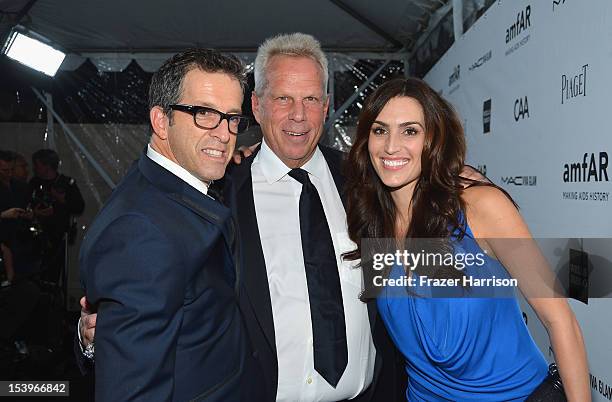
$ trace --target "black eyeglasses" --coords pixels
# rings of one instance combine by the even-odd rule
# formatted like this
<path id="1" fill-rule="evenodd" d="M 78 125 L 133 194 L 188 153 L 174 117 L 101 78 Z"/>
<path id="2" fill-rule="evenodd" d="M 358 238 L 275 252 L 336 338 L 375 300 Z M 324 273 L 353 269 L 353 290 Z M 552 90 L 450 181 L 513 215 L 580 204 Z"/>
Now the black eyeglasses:
<path id="1" fill-rule="evenodd" d="M 227 114 L 212 108 L 201 106 L 175 104 L 169 106 L 170 109 L 180 111 L 191 114 L 194 118 L 194 124 L 198 127 L 204 129 L 214 129 L 218 127 L 223 120 L 227 120 L 229 132 L 233 134 L 239 134 L 244 132 L 248 129 L 250 122 L 249 117 L 238 114 Z"/>

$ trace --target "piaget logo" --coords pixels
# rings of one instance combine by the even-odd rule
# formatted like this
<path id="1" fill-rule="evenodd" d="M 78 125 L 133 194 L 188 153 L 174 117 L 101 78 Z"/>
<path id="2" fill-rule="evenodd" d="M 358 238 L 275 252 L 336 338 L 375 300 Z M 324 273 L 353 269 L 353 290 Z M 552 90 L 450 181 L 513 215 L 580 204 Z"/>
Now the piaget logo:
<path id="1" fill-rule="evenodd" d="M 587 78 L 588 64 L 584 64 L 577 73 L 569 74 L 570 75 L 563 74 L 561 78 L 562 79 L 561 88 L 561 104 L 578 97 L 587 97 Z"/>

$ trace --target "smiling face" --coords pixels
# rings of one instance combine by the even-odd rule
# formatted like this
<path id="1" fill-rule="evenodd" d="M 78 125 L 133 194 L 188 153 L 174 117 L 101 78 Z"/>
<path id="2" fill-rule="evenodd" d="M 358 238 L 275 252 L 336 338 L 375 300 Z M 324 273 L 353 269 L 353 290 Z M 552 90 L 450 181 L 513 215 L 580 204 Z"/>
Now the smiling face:
<path id="1" fill-rule="evenodd" d="M 232 155 L 236 140 L 236 135 L 229 133 L 227 120 L 223 120 L 216 129 L 203 129 L 195 126 L 193 115 L 180 111 L 173 111 L 171 121 L 160 107 L 156 106 L 150 112 L 151 122 L 154 129 L 151 145 L 156 151 L 179 165 L 204 182 L 220 179 L 224 174 L 226 166 Z M 211 107 L 224 113 L 241 113 L 241 107 L 243 96 L 240 84 L 236 79 L 227 74 L 206 72 L 196 68 L 191 70 L 185 75 L 182 85 L 182 91 L 179 104 Z"/>
<path id="2" fill-rule="evenodd" d="M 370 159 L 374 169 L 384 185 L 392 189 L 408 192 L 411 196 L 417 181 L 421 174 L 421 158 L 425 141 L 425 123 L 423 109 L 418 101 L 413 98 L 401 96 L 390 99 L 373 122 L 368 139 L 368 148 Z"/>
<path id="3" fill-rule="evenodd" d="M 328 106 L 328 98 L 324 92 L 322 70 L 320 66 L 312 58 L 281 55 L 271 57 L 266 69 L 267 85 L 260 97 L 255 92 L 252 96 L 253 113 L 260 124 L 266 143 L 285 165 L 291 168 L 301 167 L 310 159 L 315 150 L 323 130 L 323 125 Z"/>

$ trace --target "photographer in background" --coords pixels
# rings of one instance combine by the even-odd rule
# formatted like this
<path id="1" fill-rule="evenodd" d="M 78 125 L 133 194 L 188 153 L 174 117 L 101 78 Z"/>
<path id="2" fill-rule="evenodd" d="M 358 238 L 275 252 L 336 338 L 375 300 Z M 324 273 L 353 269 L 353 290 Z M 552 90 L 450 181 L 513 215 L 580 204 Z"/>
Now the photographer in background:
<path id="1" fill-rule="evenodd" d="M 37 151 L 32 155 L 33 171 L 34 176 L 30 181 L 30 185 L 33 191 L 31 205 L 35 218 L 40 225 L 45 241 L 43 252 L 43 262 L 44 266 L 43 279 L 57 283 L 59 279 L 59 275 L 64 266 L 64 260 L 65 254 L 64 241 L 66 234 L 70 244 L 74 239 L 77 224 L 72 222 L 72 217 L 83 212 L 85 205 L 80 191 L 74 179 L 59 173 L 58 169 L 60 162 L 57 152 L 50 149 L 42 149 Z"/>
<path id="2" fill-rule="evenodd" d="M 14 280 L 16 272 L 14 254 L 20 250 L 21 246 L 18 241 L 18 235 L 21 227 L 27 226 L 28 221 L 32 219 L 32 213 L 26 211 L 31 195 L 30 187 L 27 183 L 17 180 L 13 177 L 16 154 L 9 151 L 0 150 L 0 241 L 5 273 L 4 282 L 10 283 Z"/>

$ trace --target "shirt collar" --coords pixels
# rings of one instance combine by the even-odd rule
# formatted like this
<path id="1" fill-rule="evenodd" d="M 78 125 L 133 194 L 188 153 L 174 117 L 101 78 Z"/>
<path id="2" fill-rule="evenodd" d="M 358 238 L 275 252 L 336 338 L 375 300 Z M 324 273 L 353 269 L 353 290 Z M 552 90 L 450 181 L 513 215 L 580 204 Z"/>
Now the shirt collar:
<path id="1" fill-rule="evenodd" d="M 261 148 L 252 164 L 258 164 L 267 182 L 271 184 L 280 180 L 285 177 L 290 170 L 270 148 L 264 139 L 262 142 Z M 318 146 L 317 146 L 312 156 L 301 168 L 313 176 L 319 178 L 323 177 L 326 165 L 324 157 Z"/>
<path id="2" fill-rule="evenodd" d="M 147 147 L 147 155 L 151 160 L 172 173 L 203 194 L 208 195 L 208 184 L 199 179 L 182 167 L 154 150 L 149 144 Z"/>

